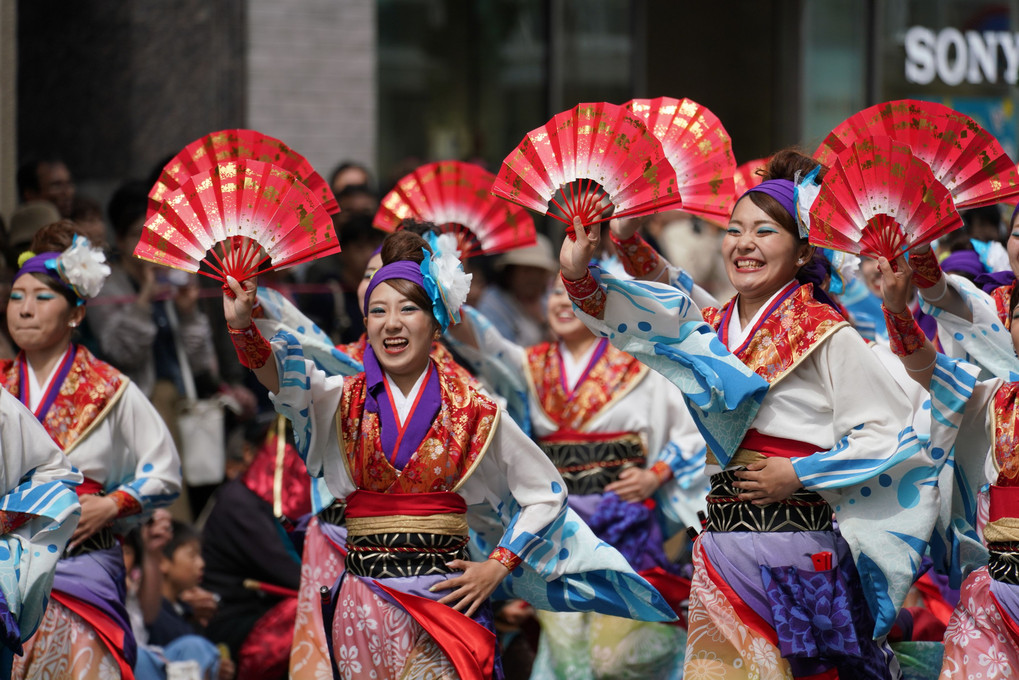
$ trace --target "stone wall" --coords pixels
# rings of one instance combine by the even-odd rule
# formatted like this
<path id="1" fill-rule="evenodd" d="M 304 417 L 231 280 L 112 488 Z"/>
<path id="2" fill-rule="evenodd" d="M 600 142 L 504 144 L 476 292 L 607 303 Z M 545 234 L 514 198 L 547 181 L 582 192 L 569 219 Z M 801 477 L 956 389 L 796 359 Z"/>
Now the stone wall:
<path id="1" fill-rule="evenodd" d="M 307 0 L 300 2 L 281 2 L 277 0 L 248 0 L 247 111 L 250 126 L 279 138 L 307 157 L 315 168 L 326 177 L 340 160 L 353 159 L 374 166 L 376 149 L 376 0 Z"/>

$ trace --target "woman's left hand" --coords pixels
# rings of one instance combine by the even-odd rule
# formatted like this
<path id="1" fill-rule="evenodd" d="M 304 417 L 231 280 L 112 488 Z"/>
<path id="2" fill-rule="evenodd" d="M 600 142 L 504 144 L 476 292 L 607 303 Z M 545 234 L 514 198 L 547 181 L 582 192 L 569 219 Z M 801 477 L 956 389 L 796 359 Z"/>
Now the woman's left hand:
<path id="1" fill-rule="evenodd" d="M 119 512 L 119 508 L 113 499 L 105 496 L 87 494 L 80 497 L 81 515 L 78 524 L 72 536 L 68 547 L 72 550 L 80 544 L 116 518 Z"/>
<path id="2" fill-rule="evenodd" d="M 438 602 L 450 605 L 470 618 L 492 593 L 509 572 L 503 564 L 493 559 L 482 562 L 460 560 L 450 561 L 447 566 L 455 570 L 462 571 L 462 575 L 447 579 L 432 586 L 431 592 L 454 589 L 454 591 L 442 598 Z"/>
<path id="3" fill-rule="evenodd" d="M 637 467 L 631 467 L 622 471 L 616 481 L 605 486 L 605 492 L 614 492 L 623 502 L 642 502 L 651 496 L 660 486 L 660 479 L 651 470 Z"/>
<path id="4" fill-rule="evenodd" d="M 745 470 L 735 472 L 736 476 L 743 481 L 735 483 L 743 492 L 738 495 L 741 501 L 749 501 L 756 505 L 764 505 L 785 500 L 798 490 L 802 485 L 789 459 L 780 457 L 770 457 L 763 460 L 753 462 L 747 465 Z"/>

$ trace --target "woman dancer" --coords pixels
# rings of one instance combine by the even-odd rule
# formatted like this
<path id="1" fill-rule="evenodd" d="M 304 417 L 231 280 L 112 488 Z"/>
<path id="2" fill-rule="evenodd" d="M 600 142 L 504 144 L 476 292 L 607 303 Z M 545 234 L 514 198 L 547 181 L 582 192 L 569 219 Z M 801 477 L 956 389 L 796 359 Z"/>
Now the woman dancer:
<path id="1" fill-rule="evenodd" d="M 938 353 L 922 334 L 906 305 L 911 276 L 917 277 L 900 257 L 894 270 L 885 259 L 881 261 L 885 315 L 892 346 L 912 378 L 931 391 L 932 421 L 945 426 L 932 430 L 931 446 L 952 458 L 957 482 L 952 525 L 970 530 L 958 533 L 953 553 L 972 558 L 959 566 L 963 572 L 971 570 L 962 585 L 959 604 L 954 611 L 944 637 L 945 647 L 941 676 L 943 680 L 1008 677 L 1019 664 L 1019 456 L 1016 452 L 1017 399 L 1019 384 L 998 378 L 977 382 L 978 368 Z M 976 568 L 978 508 L 975 499 L 984 482 L 989 482 L 989 510 L 982 533 L 989 554 L 986 566 Z M 1019 296 L 1013 291 L 1008 307 L 1014 349 L 1019 347 Z"/>
<path id="2" fill-rule="evenodd" d="M 701 362 L 718 362 L 729 350 L 758 377 L 718 373 L 699 402 L 723 400 L 730 405 L 726 415 L 697 415 L 697 399 L 690 403 L 709 444 L 708 472 L 712 474 L 707 529 L 695 543 L 685 677 L 743 678 L 840 677 L 898 678 L 898 668 L 884 638 L 913 579 L 936 515 L 936 474 L 909 426 L 910 414 L 901 391 L 834 307 L 814 299 L 824 292 L 799 278 L 811 272 L 813 250 L 796 220 L 794 177 L 814 169 L 814 161 L 794 152 L 779 152 L 769 164 L 764 181 L 737 201 L 723 240 L 723 259 L 736 296 L 720 309 L 701 310 L 725 347 L 712 344 L 692 360 L 676 350 L 693 336 L 684 323 L 695 312 L 691 299 L 671 286 L 621 282 L 595 268 L 595 279 L 586 265 L 600 238 L 596 230 L 586 231 L 576 220 L 577 240 L 564 242 L 561 259 L 566 286 L 589 326 L 679 381 Z M 616 244 L 632 272 L 690 287 L 689 277 L 669 268 L 639 237 L 621 233 Z M 731 403 L 725 391 L 751 387 L 758 378 L 768 381 L 764 397 Z"/>
<path id="3" fill-rule="evenodd" d="M 656 510 L 663 512 L 668 537 L 699 522 L 697 512 L 705 508 L 707 481 L 702 474 L 705 445 L 675 385 L 591 332 L 578 318 L 558 276 L 549 291 L 546 307 L 547 324 L 559 341 L 523 348 L 507 340 L 478 312 L 467 310 L 469 321 L 454 327 L 448 335 L 458 339 L 455 349 L 483 375 L 492 363 L 520 378 L 530 399 L 530 422 L 538 442 L 566 481 L 570 505 L 600 538 L 617 548 L 637 571 L 687 591 L 689 582 L 675 578 L 676 568 L 666 556 Z M 681 666 L 686 634 L 681 627 L 628 620 L 591 613 L 538 612 L 543 634 L 533 677 L 579 678 L 583 677 L 642 678 L 665 677 Z"/>
<path id="4" fill-rule="evenodd" d="M 346 553 L 345 503 L 332 497 L 323 478 L 312 479 L 312 508 L 314 515 L 308 523 L 303 546 L 297 617 L 290 656 L 290 675 L 294 680 L 315 679 L 329 673 L 330 662 L 329 646 L 325 636 L 319 589 L 322 585 L 335 583 L 342 572 Z M 355 342 L 333 347 L 330 339 L 293 305 L 275 290 L 259 288 L 255 322 L 268 336 L 283 329 L 299 338 L 305 355 L 328 375 L 354 375 L 362 371 L 367 339 L 365 333 Z M 473 382 L 471 375 L 459 365 L 440 342 L 433 341 L 430 355 L 440 371 L 449 373 L 459 380 Z M 382 266 L 381 247 L 368 261 L 357 291 L 360 308 L 364 308 L 365 294 L 372 276 Z M 408 224 L 417 233 L 432 225 L 405 220 L 404 229 Z"/>
<path id="5" fill-rule="evenodd" d="M 250 323 L 255 283 L 228 280 L 235 298 L 224 298 L 224 309 L 239 356 L 269 390 L 278 410 L 291 418 L 310 473 L 324 477 L 333 495 L 347 500 L 346 570 L 336 585 L 330 640 L 334 664 L 345 677 L 487 677 L 498 672 L 488 597 L 508 576 L 534 606 L 580 610 L 591 609 L 655 621 L 672 617 L 661 598 L 636 576 L 617 552 L 597 542 L 584 524 L 564 507 L 566 492 L 561 478 L 543 453 L 508 419 L 502 419 L 498 407 L 467 384 L 437 370 L 429 356 L 431 344 L 458 311 L 466 286 L 454 260 L 444 259 L 416 235 L 403 230 L 388 236 L 382 250 L 383 266 L 373 276 L 366 293 L 365 313 L 368 339 L 363 374 L 329 378 L 304 359 L 299 343 L 281 332 L 272 348 Z M 498 548 L 481 563 L 468 560 L 468 524 Z"/>
<path id="6" fill-rule="evenodd" d="M 14 360 L 0 363 L 2 385 L 31 410 L 86 480 L 77 489 L 81 504 L 81 518 L 65 557 L 57 565 L 52 597 L 37 633 L 25 644 L 25 654 L 14 661 L 13 678 L 80 678 L 132 677 L 136 648 L 125 606 L 123 553 L 116 537 L 155 508 L 171 504 L 180 489 L 180 462 L 168 431 L 152 406 L 133 383 L 111 366 L 94 358 L 86 348 L 73 342 L 73 334 L 85 315 L 84 299 L 98 293 L 107 272 L 100 252 L 93 250 L 68 221 L 44 227 L 35 237 L 30 253 L 15 277 L 6 314 L 10 331 L 21 352 Z"/>

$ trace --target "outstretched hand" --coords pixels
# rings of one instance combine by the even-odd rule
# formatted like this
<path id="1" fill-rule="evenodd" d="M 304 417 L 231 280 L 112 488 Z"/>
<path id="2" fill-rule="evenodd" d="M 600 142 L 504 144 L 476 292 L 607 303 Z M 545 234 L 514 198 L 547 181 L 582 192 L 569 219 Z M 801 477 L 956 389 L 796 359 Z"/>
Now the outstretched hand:
<path id="1" fill-rule="evenodd" d="M 905 310 L 909 303 L 911 295 L 911 279 L 912 271 L 905 257 L 900 255 L 895 261 L 895 269 L 885 257 L 878 258 L 878 267 L 881 274 L 881 291 L 883 303 L 886 309 L 893 314 L 897 314 Z"/>
<path id="2" fill-rule="evenodd" d="M 252 311 L 257 298 L 257 280 L 253 278 L 240 282 L 231 276 L 227 276 L 227 283 L 230 293 L 224 291 L 223 301 L 225 318 L 230 327 L 238 330 L 248 328 L 252 321 Z"/>
<path id="3" fill-rule="evenodd" d="M 588 268 L 588 264 L 598 250 L 601 239 L 601 230 L 598 225 L 589 225 L 585 227 L 579 217 L 574 217 L 572 226 L 575 232 L 575 238 L 566 238 L 563 243 L 560 255 L 560 263 L 563 276 L 568 280 L 578 280 L 584 277 Z"/>

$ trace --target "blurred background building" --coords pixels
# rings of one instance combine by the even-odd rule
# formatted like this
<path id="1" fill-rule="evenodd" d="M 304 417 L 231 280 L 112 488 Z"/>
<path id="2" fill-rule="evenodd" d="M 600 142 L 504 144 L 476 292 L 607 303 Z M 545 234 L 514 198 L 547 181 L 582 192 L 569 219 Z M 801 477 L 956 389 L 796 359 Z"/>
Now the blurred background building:
<path id="1" fill-rule="evenodd" d="M 212 130 L 247 126 L 280 138 L 308 157 L 323 175 L 345 158 L 363 162 L 375 171 L 381 190 L 420 162 L 448 158 L 480 160 L 493 171 L 527 131 L 579 102 L 661 96 L 690 97 L 714 110 L 730 133 L 739 163 L 796 142 L 811 151 L 835 124 L 868 104 L 905 97 L 936 100 L 970 115 L 996 135 L 1015 160 L 1017 147 L 1016 86 L 1019 69 L 1019 0 L 729 0 L 723 3 L 662 0 L 107 0 L 0 0 L 0 212 L 8 216 L 16 203 L 13 172 L 22 158 L 55 154 L 66 160 L 80 191 L 104 202 L 115 183 L 129 177 L 143 178 L 185 144 Z"/>

